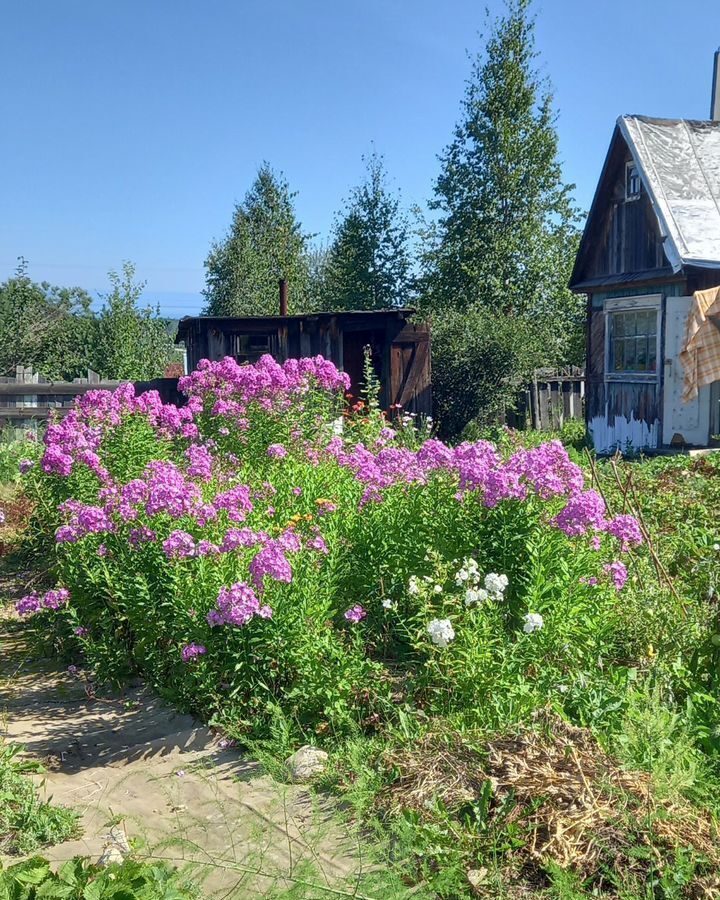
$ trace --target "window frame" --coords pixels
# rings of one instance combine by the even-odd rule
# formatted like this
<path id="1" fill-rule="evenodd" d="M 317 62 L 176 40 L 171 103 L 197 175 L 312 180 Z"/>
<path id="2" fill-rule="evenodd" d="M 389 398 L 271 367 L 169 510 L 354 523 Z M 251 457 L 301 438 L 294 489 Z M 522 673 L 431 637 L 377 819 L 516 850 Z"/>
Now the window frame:
<path id="1" fill-rule="evenodd" d="M 624 186 L 625 202 L 632 202 L 640 199 L 642 192 L 642 180 L 639 166 L 632 160 L 628 160 L 625 165 L 625 181 Z M 637 171 L 638 189 L 637 193 L 633 194 L 628 194 L 629 178 L 629 172 L 632 167 Z"/>
<path id="2" fill-rule="evenodd" d="M 607 381 L 626 381 L 659 382 L 661 376 L 662 360 L 661 355 L 662 345 L 661 341 L 662 333 L 662 294 L 619 298 L 609 298 L 604 302 L 605 324 L 605 348 L 604 361 L 605 377 Z M 631 370 L 625 369 L 617 371 L 610 367 L 613 361 L 612 353 L 614 336 L 613 315 L 619 313 L 639 312 L 644 311 L 654 312 L 656 317 L 655 328 L 655 370 Z"/>

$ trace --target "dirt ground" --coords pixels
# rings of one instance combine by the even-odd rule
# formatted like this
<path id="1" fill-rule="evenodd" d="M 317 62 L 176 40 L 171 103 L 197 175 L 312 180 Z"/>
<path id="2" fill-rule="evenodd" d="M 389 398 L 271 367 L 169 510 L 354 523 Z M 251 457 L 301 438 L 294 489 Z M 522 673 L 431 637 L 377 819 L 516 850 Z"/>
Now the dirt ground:
<path id="1" fill-rule="evenodd" d="M 189 716 L 175 713 L 140 685 L 118 695 L 89 692 L 84 681 L 67 672 L 57 661 L 34 658 L 24 625 L 7 606 L 0 616 L 0 735 L 25 746 L 27 753 L 46 763 L 43 791 L 56 802 L 81 810 L 83 837 L 42 851 L 55 863 L 81 853 L 97 860 L 108 846 L 112 847 L 126 835 L 139 856 L 160 856 L 191 869 L 203 888 L 203 896 L 220 898 L 281 897 L 292 888 L 302 897 L 317 898 L 350 892 L 364 866 L 361 843 L 340 824 L 329 804 L 318 801 L 304 786 L 278 784 L 255 762 L 224 746 L 209 730 Z"/>

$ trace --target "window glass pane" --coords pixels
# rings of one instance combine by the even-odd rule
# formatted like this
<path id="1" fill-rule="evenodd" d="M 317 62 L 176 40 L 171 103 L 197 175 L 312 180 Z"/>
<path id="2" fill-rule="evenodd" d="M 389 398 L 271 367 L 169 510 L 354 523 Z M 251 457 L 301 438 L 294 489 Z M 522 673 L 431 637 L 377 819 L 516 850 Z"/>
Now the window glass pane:
<path id="1" fill-rule="evenodd" d="M 635 339 L 630 339 L 625 341 L 625 351 L 624 370 L 629 371 L 635 371 Z"/>
<path id="2" fill-rule="evenodd" d="M 643 336 L 636 338 L 636 368 L 640 371 L 647 371 L 647 337 Z"/>
<path id="3" fill-rule="evenodd" d="M 655 372 L 657 362 L 657 310 L 651 308 L 628 311 L 619 311 L 612 314 L 610 322 L 610 357 L 608 367 L 611 372 Z"/>

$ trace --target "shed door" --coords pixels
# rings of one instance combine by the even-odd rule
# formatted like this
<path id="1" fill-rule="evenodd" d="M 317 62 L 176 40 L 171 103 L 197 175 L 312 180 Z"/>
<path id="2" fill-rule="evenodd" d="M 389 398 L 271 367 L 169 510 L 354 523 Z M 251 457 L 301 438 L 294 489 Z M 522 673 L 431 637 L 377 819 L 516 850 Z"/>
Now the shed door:
<path id="1" fill-rule="evenodd" d="M 664 371 L 663 429 L 663 445 L 677 444 L 707 445 L 709 435 L 710 401 L 710 386 L 701 387 L 695 399 L 687 403 L 682 402 L 684 375 L 683 367 L 679 359 L 683 344 L 687 317 L 692 303 L 693 297 L 667 297 L 666 304 Z"/>
<path id="2" fill-rule="evenodd" d="M 405 411 L 428 416 L 432 414 L 430 345 L 429 327 L 423 324 L 406 324 L 394 338 L 390 347 L 390 395 L 391 403 L 401 405 Z"/>

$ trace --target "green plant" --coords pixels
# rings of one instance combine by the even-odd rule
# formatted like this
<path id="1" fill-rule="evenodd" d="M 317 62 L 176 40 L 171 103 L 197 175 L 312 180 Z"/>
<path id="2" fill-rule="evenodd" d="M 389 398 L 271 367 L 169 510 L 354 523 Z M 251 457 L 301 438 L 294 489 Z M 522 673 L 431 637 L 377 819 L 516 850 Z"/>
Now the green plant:
<path id="1" fill-rule="evenodd" d="M 22 747 L 1 740 L 0 745 L 0 851 L 11 854 L 22 854 L 31 852 L 40 847 L 61 842 L 79 834 L 79 815 L 75 811 L 40 800 L 37 788 L 30 777 L 30 773 L 40 773 L 44 770 L 38 762 L 21 757 Z"/>
<path id="2" fill-rule="evenodd" d="M 34 857 L 4 869 L 0 862 L 0 899 L 5 900 L 95 900 L 192 900 L 200 897 L 198 890 L 166 862 L 128 859 L 105 866 L 92 864 L 88 858 L 76 857 L 63 863 L 55 873 L 43 857 Z"/>

